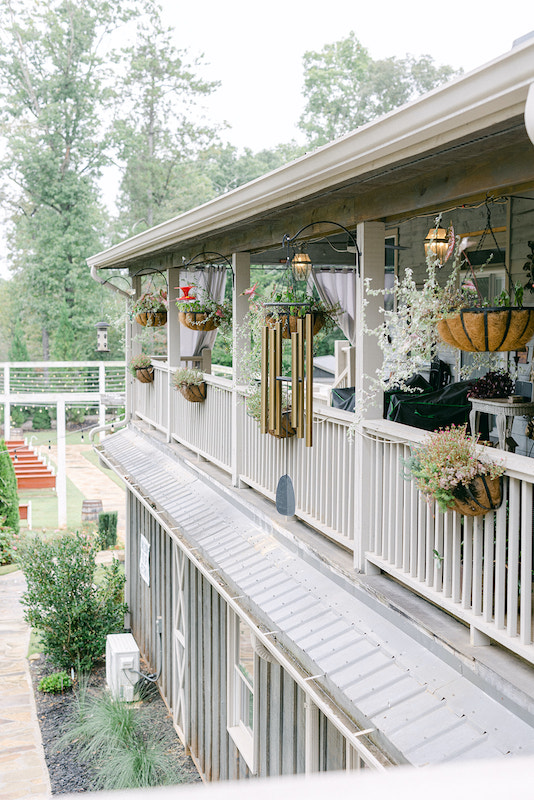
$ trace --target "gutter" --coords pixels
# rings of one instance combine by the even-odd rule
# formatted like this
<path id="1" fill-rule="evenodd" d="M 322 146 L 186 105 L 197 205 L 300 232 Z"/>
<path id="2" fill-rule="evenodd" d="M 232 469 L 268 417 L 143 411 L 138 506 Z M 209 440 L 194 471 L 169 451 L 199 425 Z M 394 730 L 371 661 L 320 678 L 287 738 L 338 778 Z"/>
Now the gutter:
<path id="1" fill-rule="evenodd" d="M 341 138 L 270 173 L 95 255 L 87 259 L 90 269 L 106 269 L 125 264 L 134 259 L 157 253 L 195 237 L 206 236 L 277 208 L 321 192 L 355 177 L 388 167 L 397 162 L 416 157 L 429 150 L 524 114 L 529 87 L 534 83 L 534 39 L 529 39 L 502 56 L 443 87 L 438 88 Z"/>

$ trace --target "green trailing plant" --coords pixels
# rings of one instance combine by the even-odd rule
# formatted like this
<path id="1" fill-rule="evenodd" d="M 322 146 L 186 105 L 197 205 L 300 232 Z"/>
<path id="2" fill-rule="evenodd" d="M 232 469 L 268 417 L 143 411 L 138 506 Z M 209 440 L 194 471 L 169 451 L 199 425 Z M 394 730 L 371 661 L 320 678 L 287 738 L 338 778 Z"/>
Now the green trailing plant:
<path id="1" fill-rule="evenodd" d="M 139 354 L 132 357 L 129 363 L 128 368 L 130 372 L 133 376 L 136 376 L 136 370 L 141 369 L 146 369 L 151 367 L 152 360 L 151 357 L 145 354 Z"/>
<path id="2" fill-rule="evenodd" d="M 176 300 L 176 306 L 179 312 L 186 313 L 194 313 L 206 315 L 205 321 L 199 322 L 199 326 L 206 321 L 213 323 L 224 337 L 231 335 L 232 317 L 232 304 L 231 300 L 226 298 L 219 302 L 215 301 L 206 291 L 198 287 L 192 285 L 190 286 L 178 287 L 185 293 Z"/>
<path id="3" fill-rule="evenodd" d="M 41 679 L 38 685 L 38 690 L 45 693 L 61 693 L 71 688 L 73 683 L 71 677 L 64 671 L 59 671 L 46 676 Z"/>
<path id="4" fill-rule="evenodd" d="M 436 432 L 425 438 L 422 443 L 411 448 L 411 456 L 404 461 L 404 477 L 408 480 L 414 479 L 417 487 L 430 503 L 434 499 L 443 513 L 454 506 L 455 499 L 466 501 L 475 478 L 482 475 L 492 479 L 501 476 L 505 471 L 504 467 L 489 461 L 481 455 L 478 445 L 478 437 L 467 435 L 467 425 L 457 427 L 453 426 Z"/>
<path id="5" fill-rule="evenodd" d="M 20 600 L 25 608 L 25 620 L 40 633 L 44 651 L 59 668 L 69 668 L 75 665 L 82 670 L 88 670 L 104 652 L 107 634 L 122 631 L 127 607 L 123 600 L 125 577 L 118 561 L 114 560 L 110 566 L 99 567 L 103 576 L 99 586 L 95 585 L 96 559 L 97 547 L 87 538 L 78 533 L 74 535 L 66 535 L 50 542 L 35 539 L 23 549 L 20 561 L 27 583 L 27 589 Z"/>
<path id="6" fill-rule="evenodd" d="M 100 547 L 103 549 L 108 549 L 115 546 L 117 542 L 117 534 L 118 512 L 101 512 L 98 516 L 98 535 Z"/>
<path id="7" fill-rule="evenodd" d="M 138 314 L 147 312 L 160 313 L 166 312 L 168 307 L 167 294 L 167 290 L 162 288 L 158 289 L 150 286 L 135 302 L 132 306 L 130 313 L 132 319 Z"/>
<path id="8" fill-rule="evenodd" d="M 204 382 L 204 377 L 202 372 L 198 370 L 189 368 L 179 368 L 172 374 L 172 383 L 175 388 L 179 388 L 183 386 L 199 385 Z"/>

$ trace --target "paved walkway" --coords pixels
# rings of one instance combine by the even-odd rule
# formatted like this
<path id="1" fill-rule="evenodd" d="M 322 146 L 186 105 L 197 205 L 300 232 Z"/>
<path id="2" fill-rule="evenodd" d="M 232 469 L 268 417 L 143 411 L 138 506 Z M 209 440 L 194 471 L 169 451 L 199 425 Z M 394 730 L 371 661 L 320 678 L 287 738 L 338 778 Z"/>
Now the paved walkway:
<path id="1" fill-rule="evenodd" d="M 0 576 L 0 800 L 14 800 L 18 798 L 45 798 L 51 794 L 48 772 L 45 763 L 28 666 L 27 655 L 29 640 L 29 629 L 23 619 L 23 610 L 19 600 L 26 585 L 21 571 Z"/>
<path id="2" fill-rule="evenodd" d="M 82 454 L 92 450 L 92 445 L 88 444 L 66 445 L 66 466 L 67 476 L 82 493 L 87 500 L 102 500 L 104 511 L 118 511 L 118 536 L 119 542 L 124 543 L 125 527 L 125 490 L 117 485 L 108 475 L 112 475 L 110 471 L 103 472 L 86 458 Z M 57 463 L 57 448 L 52 445 L 50 453 L 52 460 Z"/>
<path id="3" fill-rule="evenodd" d="M 29 640 L 29 629 L 23 618 L 23 609 L 19 602 L 25 587 L 24 576 L 18 571 L 0 577 L 0 800 L 20 800 L 24 798 L 45 799 L 51 794 L 48 772 L 45 763 L 28 666 L 27 655 Z M 66 445 L 66 467 L 68 477 L 83 494 L 86 499 L 102 500 L 104 511 L 119 511 L 118 526 L 119 541 L 124 542 L 125 520 L 125 491 L 109 477 L 86 459 L 81 453 L 91 450 L 91 445 Z M 52 447 L 51 458 L 56 461 L 56 455 Z"/>

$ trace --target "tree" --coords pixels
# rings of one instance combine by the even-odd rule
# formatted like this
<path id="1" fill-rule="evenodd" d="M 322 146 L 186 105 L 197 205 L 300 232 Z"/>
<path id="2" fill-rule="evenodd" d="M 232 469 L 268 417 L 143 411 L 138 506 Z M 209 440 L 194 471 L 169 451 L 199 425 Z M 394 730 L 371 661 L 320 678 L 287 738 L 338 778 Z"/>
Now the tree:
<path id="1" fill-rule="evenodd" d="M 430 56 L 424 55 L 418 59 L 408 54 L 403 60 L 395 57 L 374 61 L 364 46 L 357 39 L 353 31 L 347 38 L 326 46 L 319 52 L 307 51 L 303 58 L 305 77 L 304 82 L 305 108 L 298 125 L 314 146 L 318 146 L 345 134 L 455 77 L 458 73 L 449 66 L 436 66 Z"/>
<path id="2" fill-rule="evenodd" d="M 30 359 L 27 347 L 24 339 L 23 330 L 20 318 L 17 316 L 13 325 L 8 353 L 8 360 L 11 362 L 16 362 L 29 361 Z"/>
<path id="3" fill-rule="evenodd" d="M 98 54 L 102 40 L 129 12 L 127 4 L 113 4 L 105 0 L 85 0 L 84 4 L 69 0 L 35 0 L 32 4 L 19 0 L 0 0 L 0 90 L 4 104 L 2 119 L 7 155 L 2 166 L 9 188 L 13 227 L 11 233 L 12 265 L 18 278 L 22 315 L 27 319 L 31 316 L 40 325 L 43 357 L 49 358 L 50 341 L 66 304 L 75 334 L 75 357 L 85 357 L 93 348 L 94 331 L 91 326 L 102 303 L 103 290 L 91 279 L 85 260 L 88 254 L 101 248 L 105 217 L 99 205 L 97 181 L 106 159 L 107 141 L 100 124 L 110 100 L 110 91 L 106 88 L 107 66 Z"/>
<path id="4" fill-rule="evenodd" d="M 215 89 L 218 83 L 203 80 L 195 75 L 194 70 L 200 63 L 198 59 L 189 64 L 183 51 L 178 50 L 172 43 L 172 30 L 162 24 L 158 7 L 152 6 L 146 18 L 139 21 L 135 44 L 125 51 L 124 77 L 118 89 L 123 111 L 116 124 L 115 137 L 119 159 L 124 165 L 119 202 L 122 224 L 127 233 L 138 232 L 211 198 L 212 192 L 208 178 L 200 173 L 193 163 L 195 155 L 213 139 L 214 131 L 192 121 L 195 102 Z"/>
<path id="5" fill-rule="evenodd" d="M 17 487 L 17 481 L 13 464 L 4 440 L 0 438 L 0 516 L 1 524 L 4 525 L 15 533 L 19 532 L 19 505 Z"/>

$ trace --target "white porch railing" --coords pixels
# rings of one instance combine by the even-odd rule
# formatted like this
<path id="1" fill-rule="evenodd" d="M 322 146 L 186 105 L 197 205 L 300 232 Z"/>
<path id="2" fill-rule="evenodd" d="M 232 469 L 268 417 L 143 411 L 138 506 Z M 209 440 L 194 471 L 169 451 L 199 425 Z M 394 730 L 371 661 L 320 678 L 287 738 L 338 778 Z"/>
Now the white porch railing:
<path id="1" fill-rule="evenodd" d="M 246 483 L 268 497 L 274 499 L 279 478 L 286 473 L 292 477 L 295 491 L 296 513 L 299 517 L 335 540 L 352 549 L 354 532 L 354 447 L 347 435 L 348 428 L 353 419 L 353 415 L 323 406 L 317 408 L 314 414 L 313 447 L 306 447 L 304 440 L 295 437 L 281 440 L 260 433 L 258 424 L 246 412 L 245 402 L 243 397 L 239 407 L 239 423 L 243 429 L 242 456 L 240 477 Z"/>
<path id="2" fill-rule="evenodd" d="M 429 505 L 411 482 L 403 479 L 402 460 L 410 455 L 409 445 L 422 439 L 426 433 L 416 429 L 381 420 L 364 423 L 364 459 L 369 465 L 363 497 L 368 499 L 368 537 L 366 556 L 368 561 L 470 625 L 472 644 L 484 644 L 494 640 L 534 663 L 532 604 L 532 557 L 534 461 L 525 457 L 485 448 L 487 456 L 503 463 L 506 468 L 503 503 L 498 510 L 479 517 L 464 517 L 453 511 L 442 514 L 435 503 Z"/>

